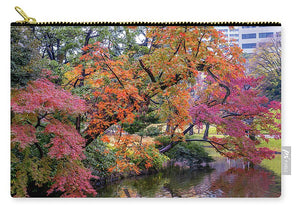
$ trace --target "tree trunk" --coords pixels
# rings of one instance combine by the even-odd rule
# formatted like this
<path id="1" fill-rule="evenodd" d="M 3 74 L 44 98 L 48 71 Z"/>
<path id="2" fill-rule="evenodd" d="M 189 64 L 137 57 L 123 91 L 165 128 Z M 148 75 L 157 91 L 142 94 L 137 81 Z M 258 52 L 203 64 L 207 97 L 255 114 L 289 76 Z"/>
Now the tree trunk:
<path id="1" fill-rule="evenodd" d="M 76 118 L 76 129 L 78 132 L 79 133 L 80 133 L 80 129 L 81 117 L 79 114 Z"/>
<path id="2" fill-rule="evenodd" d="M 189 131 L 189 135 L 194 135 L 194 131 L 192 127 Z M 191 125 L 191 124 L 190 123 L 190 125 Z"/>
<path id="3" fill-rule="evenodd" d="M 168 133 L 170 129 L 169 122 L 169 120 L 167 120 L 166 123 L 166 132 Z"/>
<path id="4" fill-rule="evenodd" d="M 204 140 L 207 140 L 209 133 L 209 124 L 207 121 L 205 124 L 206 127 L 205 130 L 203 137 Z"/>

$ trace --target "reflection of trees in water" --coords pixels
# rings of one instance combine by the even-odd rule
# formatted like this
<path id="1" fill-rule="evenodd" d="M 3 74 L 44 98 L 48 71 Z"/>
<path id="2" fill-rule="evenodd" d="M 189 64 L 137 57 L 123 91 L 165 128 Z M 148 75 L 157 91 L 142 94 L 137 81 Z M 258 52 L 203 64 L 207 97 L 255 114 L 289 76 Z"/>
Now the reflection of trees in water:
<path id="1" fill-rule="evenodd" d="M 280 178 L 276 177 L 272 173 L 261 168 L 256 168 L 244 169 L 240 163 L 228 163 L 224 160 L 213 163 L 214 170 L 180 170 L 176 168 L 170 168 L 153 175 L 143 176 L 123 180 L 115 184 L 106 186 L 106 188 L 99 191 L 101 197 L 276 197 L 280 196 Z"/>
<path id="2" fill-rule="evenodd" d="M 281 190 L 280 177 L 275 176 L 271 171 L 268 171 L 260 167 L 249 168 L 241 161 L 224 161 L 224 159 L 215 162 L 210 165 L 215 169 L 215 170 L 204 178 L 202 183 L 200 183 L 195 187 L 197 196 L 202 197 L 279 197 Z"/>
<path id="3" fill-rule="evenodd" d="M 213 192 L 217 191 L 222 193 L 220 197 L 277 197 L 281 194 L 275 194 L 270 195 L 270 188 L 275 185 L 275 178 L 272 173 L 264 170 L 251 168 L 249 169 L 236 168 L 232 168 L 220 174 L 217 179 L 213 182 L 211 184 L 210 190 Z"/>
<path id="4" fill-rule="evenodd" d="M 160 192 L 163 188 L 164 184 L 169 182 L 169 177 L 167 177 L 163 176 L 163 173 L 159 172 L 158 174 L 152 175 L 140 176 L 132 178 L 125 179 L 118 182 L 114 184 L 108 185 L 104 188 L 98 190 L 100 197 L 157 197 L 156 193 Z M 163 195 L 161 195 L 161 197 L 166 197 Z"/>
<path id="5" fill-rule="evenodd" d="M 124 194 L 126 192 L 132 193 L 129 197 L 135 197 L 131 195 L 136 195 L 139 197 L 190 197 L 195 196 L 195 192 L 193 189 L 193 187 L 201 182 L 207 171 L 200 171 L 182 170 L 176 167 L 172 167 L 165 170 L 154 175 L 144 176 L 140 178 L 132 179 L 127 179 L 126 182 L 122 182 L 122 186 L 126 186 L 126 190 L 121 191 L 125 192 L 120 194 L 120 197 L 124 196 L 129 198 L 128 194 Z"/>
<path id="6" fill-rule="evenodd" d="M 212 170 L 213 169 L 207 169 L 203 170 L 184 170 L 172 171 L 169 175 L 169 182 L 164 184 L 164 191 L 169 193 L 169 197 L 195 197 L 196 195 L 194 188 L 196 186 L 200 183 L 202 183 L 205 176 L 209 175 Z"/>

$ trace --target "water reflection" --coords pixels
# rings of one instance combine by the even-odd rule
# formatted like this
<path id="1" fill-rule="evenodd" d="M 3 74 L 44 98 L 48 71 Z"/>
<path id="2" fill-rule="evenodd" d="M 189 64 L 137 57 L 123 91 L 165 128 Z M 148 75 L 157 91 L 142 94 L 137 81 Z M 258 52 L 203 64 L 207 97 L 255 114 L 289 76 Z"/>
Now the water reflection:
<path id="1" fill-rule="evenodd" d="M 240 162 L 231 162 L 221 159 L 210 164 L 210 168 L 199 170 L 183 170 L 176 167 L 170 167 L 156 174 L 125 179 L 113 184 L 108 185 L 103 188 L 98 188 L 98 197 L 176 197 L 279 197 L 281 190 L 281 179 L 273 173 L 263 168 L 259 167 L 251 168 L 249 169 Z"/>

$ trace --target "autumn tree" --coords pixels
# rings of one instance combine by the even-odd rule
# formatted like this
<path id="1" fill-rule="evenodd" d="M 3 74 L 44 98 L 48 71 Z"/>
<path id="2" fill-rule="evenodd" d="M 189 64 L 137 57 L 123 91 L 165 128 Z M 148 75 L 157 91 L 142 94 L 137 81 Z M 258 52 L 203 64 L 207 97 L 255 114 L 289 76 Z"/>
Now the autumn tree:
<path id="1" fill-rule="evenodd" d="M 60 191 L 64 197 L 83 197 L 87 194 L 96 194 L 89 182 L 92 177 L 91 172 L 84 167 L 81 161 L 85 157 L 83 153 L 83 149 L 85 142 L 70 121 L 70 117 L 75 116 L 80 113 L 85 112 L 88 108 L 85 101 L 60 88 L 45 78 L 41 78 L 32 82 L 25 88 L 12 91 L 12 98 L 11 102 L 12 114 L 12 122 L 11 126 L 12 136 L 12 176 L 11 180 L 12 184 L 12 195 L 19 197 L 28 196 L 28 183 L 33 182 L 36 186 L 41 187 L 46 184 L 50 185 L 50 189 L 47 192 L 48 194 Z"/>
<path id="2" fill-rule="evenodd" d="M 248 77 L 243 77 L 230 80 L 226 84 L 230 93 L 224 103 L 225 91 L 221 92 L 222 100 L 218 102 L 218 96 L 221 94 L 216 94 L 215 97 L 200 97 L 194 101 L 194 106 L 190 107 L 190 112 L 194 119 L 194 123 L 201 127 L 205 124 L 211 124 L 215 126 L 218 134 L 223 137 L 209 137 L 208 134 L 204 134 L 203 139 L 193 139 L 193 141 L 205 141 L 209 143 L 220 153 L 228 158 L 243 159 L 253 164 L 258 164 L 264 159 L 270 159 L 274 158 L 274 151 L 264 147 L 256 148 L 263 141 L 268 141 L 270 136 L 277 139 L 280 139 L 280 122 L 278 123 L 280 116 L 280 103 L 273 101 L 271 102 L 265 97 L 260 96 L 261 91 L 257 89 L 259 83 L 259 79 Z"/>
<path id="3" fill-rule="evenodd" d="M 218 131 L 226 136 L 222 139 L 209 140 L 206 135 L 202 140 L 209 142 L 222 154 L 232 157 L 244 157 L 254 163 L 260 162 L 262 158 L 271 158 L 273 153 L 266 148 L 255 149 L 260 140 L 251 136 L 258 136 L 266 140 L 263 134 L 256 133 L 273 123 L 273 128 L 267 130 L 279 138 L 278 124 L 274 122 L 275 113 L 269 113 L 269 107 L 262 107 L 268 104 L 267 98 L 259 96 L 257 85 L 258 79 L 245 77 L 243 63 L 245 62 L 240 49 L 236 46 L 224 46 L 225 41 L 221 34 L 212 27 L 149 27 L 146 34 L 149 44 L 149 52 L 137 59 L 132 59 L 128 56 L 122 55 L 117 58 L 112 58 L 107 50 L 100 42 L 86 47 L 83 51 L 87 53 L 81 57 L 82 64 L 78 65 L 73 71 L 66 73 L 69 85 L 75 86 L 80 79 L 87 83 L 94 94 L 89 99 L 96 108 L 92 111 L 89 124 L 85 131 L 87 145 L 103 133 L 110 126 L 117 123 L 132 123 L 139 114 L 146 111 L 150 104 L 157 107 L 157 113 L 162 121 L 167 122 L 171 128 L 166 134 L 171 136 L 173 142 L 159 151 L 163 153 L 170 149 L 178 142 L 182 140 L 184 135 L 197 123 L 205 123 L 219 125 Z M 193 99 L 190 92 L 193 88 L 198 91 L 197 99 Z M 199 76 L 203 78 L 202 85 L 195 81 Z M 204 118 L 200 118 L 201 112 L 205 113 Z M 274 109 L 278 109 L 277 105 L 273 105 Z M 224 144 L 233 144 L 228 147 Z M 177 130 L 183 130 L 179 134 Z M 253 160 L 255 156 L 259 160 Z M 226 153 L 221 150 L 226 149 Z"/>
<path id="4" fill-rule="evenodd" d="M 130 47 L 126 46 L 119 46 L 123 39 L 128 43 L 132 42 L 133 37 L 129 35 L 125 36 L 123 31 L 120 32 L 117 27 L 98 28 L 99 32 L 96 32 L 90 28 L 78 28 L 74 29 L 69 27 L 62 28 L 48 27 L 43 28 L 35 27 L 31 29 L 26 27 L 14 27 L 15 32 L 24 31 L 29 35 L 22 37 L 24 44 L 12 34 L 12 46 L 18 48 L 18 44 L 23 48 L 27 41 L 32 41 L 36 42 L 37 46 L 31 47 L 38 57 L 42 59 L 48 56 L 49 68 L 54 69 L 54 72 L 46 71 L 37 74 L 35 78 L 29 77 L 26 82 L 22 83 L 23 88 L 12 90 L 12 171 L 12 195 L 17 196 L 28 196 L 30 189 L 28 185 L 39 187 L 49 186 L 48 194 L 52 194 L 61 195 L 65 197 L 80 197 L 86 194 L 90 195 L 95 193 L 91 188 L 88 180 L 92 177 L 89 170 L 84 167 L 82 161 L 85 157 L 83 152 L 86 145 L 85 140 L 81 135 L 77 121 L 88 109 L 84 101 L 66 91 L 59 86 L 52 83 L 60 84 L 61 74 L 69 68 L 62 65 L 70 60 L 75 52 L 80 52 L 85 56 L 85 51 L 77 47 L 86 47 L 90 40 L 98 37 L 103 39 L 103 43 L 109 50 L 112 55 L 119 55 L 128 51 L 127 48 L 131 49 L 139 48 L 139 45 Z M 149 152 L 153 145 L 148 146 L 147 141 L 134 146 L 139 150 Z M 138 172 L 138 168 L 134 166 L 130 166 L 127 162 L 120 170 L 124 170 L 128 168 Z M 21 57 L 12 59 L 12 66 L 20 60 L 26 60 Z M 82 94 L 77 86 L 74 85 L 75 93 Z M 24 87 L 29 79 L 38 79 L 30 82 L 28 86 Z M 109 41 L 108 39 L 110 34 L 105 31 L 110 30 L 113 35 Z M 136 162 L 136 165 L 140 165 L 145 158 L 141 158 L 141 160 Z M 124 34 L 122 38 L 118 38 L 119 32 Z M 18 54 L 17 50 L 12 48 L 13 54 Z M 146 162 L 144 166 L 148 167 L 152 165 Z M 39 68 L 47 67 L 47 60 L 46 63 Z M 84 86 L 81 81 L 79 85 L 82 89 Z M 25 52 L 24 54 L 30 57 L 30 53 Z M 64 61 L 60 56 L 64 53 Z M 23 81 L 22 76 L 16 75 Z M 14 81 L 19 85 L 20 80 Z M 74 43 L 70 45 L 72 37 Z M 25 70 L 25 75 L 30 73 Z M 126 141 L 131 142 L 130 137 Z M 80 187 L 75 183 L 81 183 Z M 77 188 L 71 188 L 75 184 Z M 116 43 L 114 39 L 118 40 Z"/>
<path id="5" fill-rule="evenodd" d="M 261 76 L 265 77 L 261 82 L 259 86 L 262 90 L 262 91 L 269 99 L 274 100 L 281 101 L 281 41 L 281 37 L 277 37 L 271 39 L 264 43 L 260 44 L 260 45 L 251 56 L 249 60 L 249 68 L 251 75 L 257 77 Z"/>

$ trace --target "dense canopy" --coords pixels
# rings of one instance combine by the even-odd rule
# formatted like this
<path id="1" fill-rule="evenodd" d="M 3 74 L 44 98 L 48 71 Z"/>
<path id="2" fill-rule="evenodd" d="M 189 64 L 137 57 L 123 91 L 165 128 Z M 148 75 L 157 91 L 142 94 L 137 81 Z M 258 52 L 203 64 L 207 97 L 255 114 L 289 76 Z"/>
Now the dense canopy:
<path id="1" fill-rule="evenodd" d="M 271 159 L 275 153 L 267 148 L 258 146 L 263 141 L 268 141 L 269 137 L 280 138 L 280 102 L 270 100 L 262 94 L 259 85 L 262 80 L 262 76 L 254 77 L 245 75 L 245 60 L 239 46 L 226 43 L 224 35 L 211 26 L 172 26 L 130 27 L 113 26 L 109 27 L 12 27 L 13 76 L 24 75 L 21 82 L 18 77 L 12 79 L 11 111 L 12 159 L 12 196 L 30 196 L 28 185 L 46 189 L 47 195 L 70 197 L 79 197 L 97 195 L 89 182 L 91 178 L 98 179 L 94 171 L 110 173 L 132 172 L 139 173 L 143 170 L 160 165 L 166 160 L 164 154 L 181 142 L 191 143 L 190 141 L 208 142 L 216 151 L 226 157 L 235 159 L 240 158 L 256 165 L 266 158 Z M 169 141 L 161 146 L 151 135 L 148 126 L 155 123 L 164 125 L 158 135 L 169 137 Z M 186 139 L 185 135 L 196 127 L 205 131 L 201 139 Z M 208 130 L 210 126 L 215 127 L 218 135 L 210 136 Z M 23 58 L 24 50 L 18 51 L 18 46 L 26 50 L 26 60 L 19 63 Z M 99 164 L 105 155 L 106 161 L 99 169 Z M 25 32 L 21 38 L 17 32 Z M 38 66 L 40 71 L 36 72 Z"/>

